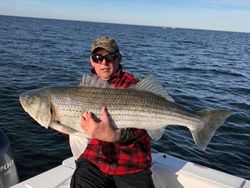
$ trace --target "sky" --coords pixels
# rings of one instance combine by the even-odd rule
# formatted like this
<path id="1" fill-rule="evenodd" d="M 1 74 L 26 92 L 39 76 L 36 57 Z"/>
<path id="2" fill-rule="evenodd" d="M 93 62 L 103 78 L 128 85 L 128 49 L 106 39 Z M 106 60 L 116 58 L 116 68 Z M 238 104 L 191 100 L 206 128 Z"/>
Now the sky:
<path id="1" fill-rule="evenodd" d="M 229 31 L 246 32 L 250 33 L 250 0 L 150 0 L 108 0 L 104 1 L 96 0 L 0 0 L 0 15 L 6 15 L 32 17 L 61 19 L 72 20 L 92 21 L 97 22 L 118 23 L 166 27 L 183 28 L 203 29 Z"/>

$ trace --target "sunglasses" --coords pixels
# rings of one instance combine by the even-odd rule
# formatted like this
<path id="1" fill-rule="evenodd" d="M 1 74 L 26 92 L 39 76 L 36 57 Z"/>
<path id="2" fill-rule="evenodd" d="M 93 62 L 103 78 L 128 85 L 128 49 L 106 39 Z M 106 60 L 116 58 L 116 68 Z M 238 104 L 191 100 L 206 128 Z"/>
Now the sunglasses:
<path id="1" fill-rule="evenodd" d="M 92 57 L 91 55 L 93 62 L 100 64 L 101 64 L 104 59 L 105 59 L 106 62 L 110 63 L 112 62 L 117 58 L 118 54 L 119 53 L 111 53 L 104 56 L 99 54 L 92 54 Z"/>

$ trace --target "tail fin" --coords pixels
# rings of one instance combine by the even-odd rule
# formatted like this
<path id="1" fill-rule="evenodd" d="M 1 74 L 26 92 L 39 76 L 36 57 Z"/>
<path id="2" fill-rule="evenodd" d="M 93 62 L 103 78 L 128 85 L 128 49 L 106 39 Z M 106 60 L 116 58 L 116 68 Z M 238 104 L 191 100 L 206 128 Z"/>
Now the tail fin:
<path id="1" fill-rule="evenodd" d="M 191 131 L 193 138 L 199 149 L 205 151 L 205 150 L 207 146 L 214 134 L 217 128 L 219 128 L 224 122 L 232 113 L 231 111 L 223 109 L 220 109 L 216 110 L 202 111 L 200 112 L 201 116 L 201 119 L 204 123 L 202 127 Z"/>

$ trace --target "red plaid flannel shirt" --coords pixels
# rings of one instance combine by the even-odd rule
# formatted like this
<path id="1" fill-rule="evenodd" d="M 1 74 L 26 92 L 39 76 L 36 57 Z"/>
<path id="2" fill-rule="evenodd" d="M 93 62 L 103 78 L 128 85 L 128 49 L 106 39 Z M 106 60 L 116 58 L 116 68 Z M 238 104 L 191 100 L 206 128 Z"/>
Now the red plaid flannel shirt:
<path id="1" fill-rule="evenodd" d="M 103 172 L 107 174 L 114 175 L 121 175 L 130 174 L 142 171 L 146 169 L 150 168 L 152 159 L 151 156 L 151 144 L 149 136 L 145 130 L 132 128 L 126 128 L 125 131 L 125 136 L 123 140 L 114 143 L 101 141 L 96 139 L 91 139 L 84 153 L 81 156 L 99 168 Z M 122 66 L 119 71 L 113 75 L 109 82 L 113 84 L 115 88 L 125 88 L 138 82 L 139 80 L 128 73 L 122 71 Z"/>

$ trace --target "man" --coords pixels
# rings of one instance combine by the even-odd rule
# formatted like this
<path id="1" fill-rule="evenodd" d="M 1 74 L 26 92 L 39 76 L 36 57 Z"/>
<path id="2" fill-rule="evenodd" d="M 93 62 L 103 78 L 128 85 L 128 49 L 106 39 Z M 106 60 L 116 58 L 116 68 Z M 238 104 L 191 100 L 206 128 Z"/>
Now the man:
<path id="1" fill-rule="evenodd" d="M 131 128 L 114 130 L 111 126 L 107 109 L 104 106 L 101 110 L 102 117 L 98 120 L 94 119 L 91 112 L 86 112 L 82 118 L 82 128 L 84 132 L 92 138 L 87 147 L 80 157 L 76 162 L 76 169 L 71 180 L 71 187 L 78 188 L 82 187 L 87 188 L 154 188 L 150 170 L 151 164 L 151 145 L 149 136 L 145 130 Z M 126 88 L 131 85 L 136 84 L 139 80 L 128 73 L 123 72 L 121 63 L 122 57 L 117 44 L 114 39 L 104 36 L 96 39 L 91 45 L 90 64 L 92 68 L 92 75 L 98 77 L 102 80 L 114 85 L 115 88 Z"/>

